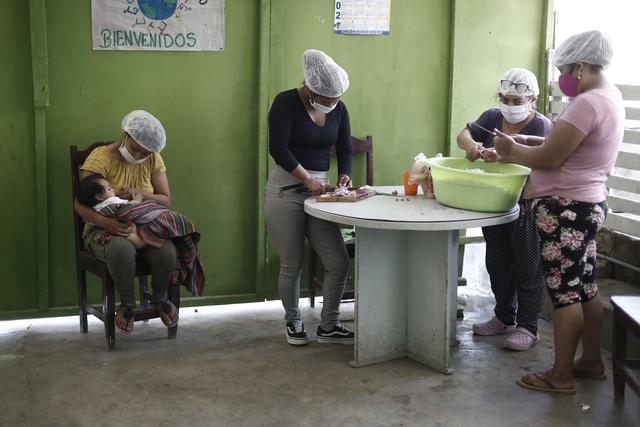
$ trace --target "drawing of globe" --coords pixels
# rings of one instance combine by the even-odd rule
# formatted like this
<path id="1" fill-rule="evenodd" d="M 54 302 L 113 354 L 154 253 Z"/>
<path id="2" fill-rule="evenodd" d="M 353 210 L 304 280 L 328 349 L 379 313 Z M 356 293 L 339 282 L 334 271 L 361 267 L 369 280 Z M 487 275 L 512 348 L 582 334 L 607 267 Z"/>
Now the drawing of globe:
<path id="1" fill-rule="evenodd" d="M 139 10 L 148 18 L 152 20 L 164 20 L 170 17 L 175 13 L 177 6 L 177 0 L 138 0 Z"/>

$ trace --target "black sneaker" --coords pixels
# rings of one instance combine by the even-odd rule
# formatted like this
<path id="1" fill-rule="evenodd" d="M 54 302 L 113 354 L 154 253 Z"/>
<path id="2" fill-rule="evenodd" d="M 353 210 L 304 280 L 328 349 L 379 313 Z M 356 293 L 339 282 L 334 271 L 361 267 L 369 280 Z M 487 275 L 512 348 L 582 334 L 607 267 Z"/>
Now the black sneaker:
<path id="1" fill-rule="evenodd" d="M 339 324 L 334 325 L 332 329 L 327 331 L 318 326 L 317 333 L 317 343 L 332 343 L 348 345 L 352 345 L 354 342 L 354 333 L 338 323 Z"/>
<path id="2" fill-rule="evenodd" d="M 304 328 L 304 324 L 300 324 L 297 328 L 293 323 L 287 323 L 286 328 L 286 332 L 287 342 L 292 345 L 306 345 L 308 342 L 307 338 L 307 334 Z"/>

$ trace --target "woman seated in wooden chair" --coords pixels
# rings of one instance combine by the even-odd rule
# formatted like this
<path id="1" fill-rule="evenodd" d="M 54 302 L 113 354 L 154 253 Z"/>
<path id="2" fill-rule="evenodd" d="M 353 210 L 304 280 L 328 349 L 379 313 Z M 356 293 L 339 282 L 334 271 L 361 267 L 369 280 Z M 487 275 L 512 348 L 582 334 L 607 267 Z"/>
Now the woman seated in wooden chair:
<path id="1" fill-rule="evenodd" d="M 164 324 L 168 327 L 175 326 L 178 320 L 178 310 L 167 298 L 168 285 L 176 267 L 176 250 L 173 242 L 168 238 L 159 248 L 147 245 L 139 250 L 127 238 L 133 231 L 132 224 L 105 216 L 75 200 L 75 209 L 85 222 L 94 224 L 95 228 L 85 236 L 87 250 L 100 260 L 106 263 L 109 272 L 120 295 L 121 303 L 115 317 L 116 326 L 127 333 L 133 331 L 135 302 L 134 285 L 137 257 L 150 266 L 152 277 L 152 301 L 157 308 Z M 166 145 L 165 131 L 159 120 L 146 111 L 136 110 L 127 114 L 122 121 L 123 139 L 94 149 L 80 168 L 82 178 L 92 174 L 98 174 L 107 180 L 114 188 L 118 197 L 129 200 L 139 197 L 156 202 L 167 207 L 171 206 L 171 197 L 165 166 L 160 152 Z M 95 238 L 95 234 L 102 231 L 108 231 L 113 237 L 107 241 Z"/>

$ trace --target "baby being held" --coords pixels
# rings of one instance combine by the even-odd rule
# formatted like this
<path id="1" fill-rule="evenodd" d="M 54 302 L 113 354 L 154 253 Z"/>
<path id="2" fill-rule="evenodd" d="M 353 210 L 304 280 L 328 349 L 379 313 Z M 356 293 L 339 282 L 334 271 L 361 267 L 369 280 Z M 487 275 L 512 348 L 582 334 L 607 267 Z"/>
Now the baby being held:
<path id="1" fill-rule="evenodd" d="M 114 190 L 106 179 L 98 175 L 89 175 L 80 181 L 77 197 L 79 203 L 95 210 L 101 215 L 123 221 L 130 225 L 130 231 L 127 239 L 131 241 L 136 248 L 141 248 L 147 245 L 151 247 L 161 248 L 167 240 L 171 240 L 176 248 L 176 268 L 171 279 L 171 283 L 184 285 L 195 295 L 200 295 L 204 286 L 204 274 L 199 258 L 198 243 L 200 239 L 200 234 L 195 225 L 188 217 L 165 206 L 153 200 L 142 200 L 142 194 L 133 194 L 132 200 L 128 200 L 117 197 Z M 97 229 L 91 238 L 92 242 L 99 244 L 105 244 L 111 240 L 113 236 L 108 230 Z"/>
<path id="2" fill-rule="evenodd" d="M 110 207 L 115 210 L 121 205 L 132 204 L 136 204 L 142 202 L 142 193 L 137 193 L 132 200 L 128 200 L 117 197 L 114 190 L 106 179 L 99 175 L 94 174 L 85 177 L 80 181 L 77 198 L 80 203 L 88 207 L 92 208 L 99 213 L 103 214 L 105 208 Z M 135 223 L 130 222 L 130 232 L 126 239 L 131 241 L 136 248 L 143 248 L 146 244 L 140 237 Z M 87 223 L 83 232 L 83 237 L 87 235 L 93 226 Z"/>

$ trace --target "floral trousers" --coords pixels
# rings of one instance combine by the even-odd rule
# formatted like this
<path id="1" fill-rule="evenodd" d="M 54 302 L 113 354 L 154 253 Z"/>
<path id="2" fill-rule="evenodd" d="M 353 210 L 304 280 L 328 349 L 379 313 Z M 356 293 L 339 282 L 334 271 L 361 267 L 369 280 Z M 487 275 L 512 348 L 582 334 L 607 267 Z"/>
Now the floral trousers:
<path id="1" fill-rule="evenodd" d="M 533 199 L 532 205 L 540 239 L 541 265 L 549 294 L 555 308 L 560 308 L 576 303 L 586 302 L 597 296 L 598 290 L 595 280 L 596 243 L 596 234 L 603 224 L 606 216 L 607 208 L 606 201 L 598 203 L 581 202 L 556 196 Z"/>

